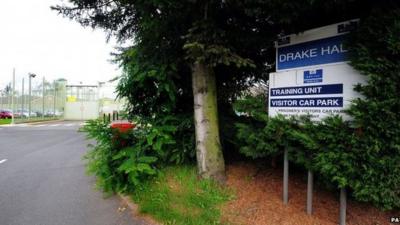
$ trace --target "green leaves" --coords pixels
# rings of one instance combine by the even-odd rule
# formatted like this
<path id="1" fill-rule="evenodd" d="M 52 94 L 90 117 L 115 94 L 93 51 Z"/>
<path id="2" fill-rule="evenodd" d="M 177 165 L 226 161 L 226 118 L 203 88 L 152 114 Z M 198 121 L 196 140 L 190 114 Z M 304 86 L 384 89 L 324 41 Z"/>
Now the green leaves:
<path id="1" fill-rule="evenodd" d="M 295 124 L 293 120 L 286 120 L 281 116 L 274 118 L 268 118 L 267 120 L 263 120 L 259 125 L 248 124 L 242 123 L 236 123 L 237 137 L 239 141 L 240 149 L 239 151 L 243 154 L 249 157 L 256 158 L 270 157 L 282 154 L 282 150 L 289 145 L 289 138 L 290 132 Z M 264 126 L 260 125 L 263 124 Z"/>
<path id="2" fill-rule="evenodd" d="M 247 114 L 251 117 L 258 121 L 264 121 L 268 120 L 268 117 L 266 103 L 266 97 L 263 92 L 263 94 L 257 96 L 253 96 L 248 94 L 237 100 L 233 103 L 233 107 L 235 112 L 239 114 Z"/>
<path id="3" fill-rule="evenodd" d="M 187 52 L 186 59 L 190 61 L 197 62 L 204 62 L 208 65 L 212 67 L 216 67 L 217 65 L 234 66 L 238 68 L 245 67 L 250 67 L 254 68 L 256 67 L 252 60 L 243 58 L 238 55 L 234 53 L 228 48 L 221 45 L 209 45 L 201 44 L 197 42 L 193 42 L 191 43 L 186 43 L 183 47 Z"/>
<path id="4" fill-rule="evenodd" d="M 83 127 L 82 131 L 86 132 L 88 138 L 96 140 L 97 144 L 91 146 L 91 150 L 86 154 L 84 158 L 87 162 L 88 172 L 95 175 L 97 179 L 97 185 L 107 193 L 120 192 L 126 193 L 132 191 L 141 183 L 157 175 L 157 164 L 159 160 L 158 153 L 152 150 L 143 138 L 147 132 L 142 130 L 135 130 L 131 132 L 122 134 L 110 128 L 108 123 L 104 123 L 99 120 L 91 120 Z M 125 142 L 125 145 L 120 145 L 119 142 Z"/>
<path id="5" fill-rule="evenodd" d="M 97 120 L 91 120 L 83 127 L 81 131 L 86 133 L 87 137 L 96 141 L 96 144 L 89 145 L 90 151 L 83 157 L 87 162 L 87 169 L 89 173 L 94 174 L 97 178 L 97 184 L 104 192 L 109 193 L 120 192 L 127 193 L 131 192 L 144 182 L 158 175 L 159 169 L 171 163 L 181 164 L 193 160 L 195 155 L 194 142 L 193 122 L 191 117 L 183 117 L 179 119 L 173 116 L 166 116 L 159 120 L 154 120 L 152 124 L 143 124 L 138 128 L 126 133 L 120 133 L 116 130 L 110 129 L 110 124 Z"/>
<path id="6" fill-rule="evenodd" d="M 142 120 L 152 119 L 156 115 L 162 115 L 171 113 L 175 111 L 178 103 L 177 101 L 178 95 L 184 94 L 178 92 L 174 78 L 177 77 L 176 67 L 175 63 L 153 63 L 142 58 L 141 52 L 139 47 L 133 47 L 118 55 L 118 60 L 123 66 L 123 74 L 120 78 L 119 83 L 117 87 L 118 97 L 124 97 L 131 103 L 126 105 L 126 109 L 131 117 L 140 115 Z"/>
<path id="7" fill-rule="evenodd" d="M 233 66 L 237 68 L 246 67 L 250 67 L 254 68 L 256 67 L 254 63 L 251 59 L 244 58 L 240 56 L 232 50 L 232 48 L 227 47 L 226 40 L 226 33 L 217 27 L 214 23 L 209 20 L 195 22 L 193 26 L 185 36 L 186 43 L 184 44 L 183 48 L 186 52 L 186 60 L 193 62 L 203 62 L 207 64 L 207 66 L 214 67 L 218 65 Z"/>
<path id="8" fill-rule="evenodd" d="M 253 158 L 271 158 L 282 154 L 283 148 L 288 147 L 290 160 L 302 167 L 312 170 L 318 175 L 319 179 L 329 187 L 338 188 L 344 187 L 349 188 L 357 201 L 370 202 L 384 209 L 390 209 L 399 208 L 400 192 L 400 163 L 399 145 L 400 135 L 398 113 L 393 112 L 393 104 L 399 104 L 394 100 L 379 102 L 374 98 L 355 101 L 356 106 L 364 111 L 351 109 L 356 119 L 351 122 L 345 122 L 339 117 L 330 117 L 320 122 L 313 122 L 307 117 L 286 119 L 280 116 L 273 118 L 268 118 L 261 104 L 256 104 L 258 100 L 253 97 L 248 97 L 239 101 L 235 104 L 241 112 L 245 112 L 248 117 L 247 123 L 236 123 L 238 146 L 243 155 Z M 377 116 L 386 112 L 387 118 Z"/>
<path id="9" fill-rule="evenodd" d="M 359 166 L 355 171 L 356 181 L 350 181 L 357 199 L 372 202 L 386 209 L 400 208 L 400 174 L 400 156 L 399 152 L 400 138 L 400 100 L 398 96 L 400 92 L 400 54 L 399 50 L 400 42 L 400 11 L 399 6 L 395 7 L 388 5 L 376 8 L 370 16 L 361 22 L 359 29 L 353 34 L 349 44 L 350 48 L 352 66 L 368 77 L 368 84 L 357 86 L 357 90 L 366 97 L 354 101 L 348 113 L 353 116 L 355 125 L 359 132 L 353 139 L 359 149 L 359 153 L 355 158 Z"/>

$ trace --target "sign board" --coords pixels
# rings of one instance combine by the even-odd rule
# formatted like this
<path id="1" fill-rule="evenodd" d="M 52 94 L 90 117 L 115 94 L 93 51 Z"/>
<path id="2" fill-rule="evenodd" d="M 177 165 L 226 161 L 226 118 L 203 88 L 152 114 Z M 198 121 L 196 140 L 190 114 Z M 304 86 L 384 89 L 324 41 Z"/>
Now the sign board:
<path id="1" fill-rule="evenodd" d="M 344 45 L 344 41 L 349 30 L 356 26 L 357 20 L 352 20 L 315 29 L 304 32 L 298 35 L 291 35 L 284 37 L 277 43 L 276 50 L 276 72 L 270 74 L 269 107 L 269 116 L 274 116 L 281 114 L 285 116 L 300 115 L 305 115 L 309 114 L 313 120 L 319 120 L 327 116 L 336 114 L 340 115 L 345 119 L 351 119 L 345 114 L 345 110 L 351 104 L 351 100 L 355 98 L 361 97 L 361 95 L 353 90 L 354 86 L 359 83 L 365 83 L 365 76 L 361 75 L 348 64 L 348 52 Z"/>
<path id="2" fill-rule="evenodd" d="M 76 96 L 67 96 L 67 102 L 76 102 L 77 99 Z"/>
<path id="3" fill-rule="evenodd" d="M 307 66 L 312 66 L 325 64 L 332 63 L 342 62 L 347 60 L 347 51 L 343 45 L 344 39 L 346 35 L 340 35 L 332 37 L 296 44 L 277 48 L 277 70 L 281 70 L 290 69 Z"/>

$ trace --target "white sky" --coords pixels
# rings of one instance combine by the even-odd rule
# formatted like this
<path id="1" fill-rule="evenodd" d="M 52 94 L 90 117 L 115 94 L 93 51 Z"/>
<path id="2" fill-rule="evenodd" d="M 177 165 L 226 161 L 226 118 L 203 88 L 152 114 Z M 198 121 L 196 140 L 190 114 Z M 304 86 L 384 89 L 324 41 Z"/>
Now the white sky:
<path id="1" fill-rule="evenodd" d="M 85 84 L 97 84 L 97 81 L 106 81 L 111 79 L 120 74 L 118 67 L 108 61 L 113 58 L 109 54 L 114 51 L 115 42 L 106 43 L 106 34 L 101 30 L 95 30 L 83 27 L 78 23 L 62 16 L 57 14 L 57 12 L 50 9 L 50 5 L 62 4 L 62 0 L 1 0 L 0 15 L 0 90 L 12 80 L 12 71 L 15 66 L 16 70 L 17 80 L 31 72 L 41 76 L 45 76 L 47 81 L 59 78 L 63 78 L 67 79 L 69 84 L 75 84 L 82 82 Z"/>

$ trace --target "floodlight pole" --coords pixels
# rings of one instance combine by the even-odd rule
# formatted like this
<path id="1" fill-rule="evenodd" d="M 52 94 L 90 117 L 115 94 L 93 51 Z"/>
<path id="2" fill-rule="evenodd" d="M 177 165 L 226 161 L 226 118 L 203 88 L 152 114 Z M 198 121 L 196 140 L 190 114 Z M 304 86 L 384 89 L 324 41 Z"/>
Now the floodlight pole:
<path id="1" fill-rule="evenodd" d="M 3 108 L 3 92 L 4 91 L 0 90 L 0 108 Z"/>
<path id="2" fill-rule="evenodd" d="M 12 108 L 12 117 L 11 124 L 14 124 L 15 122 L 15 120 L 14 115 L 16 110 L 15 109 L 14 102 L 15 86 L 15 68 L 13 68 L 13 75 L 12 90 L 11 102 Z"/>
<path id="3" fill-rule="evenodd" d="M 56 102 L 57 92 L 56 87 L 57 89 L 57 84 L 55 80 L 54 80 L 53 84 L 54 86 L 54 90 L 53 101 L 54 99 L 53 104 L 53 117 L 56 117 Z"/>
<path id="4" fill-rule="evenodd" d="M 43 77 L 42 86 L 42 119 L 44 119 L 45 102 L 45 77 Z"/>
<path id="5" fill-rule="evenodd" d="M 23 115 L 25 111 L 23 110 L 25 110 L 24 106 L 25 108 L 24 95 L 24 78 L 22 78 L 22 86 L 21 101 L 21 111 L 22 109 L 21 115 Z"/>

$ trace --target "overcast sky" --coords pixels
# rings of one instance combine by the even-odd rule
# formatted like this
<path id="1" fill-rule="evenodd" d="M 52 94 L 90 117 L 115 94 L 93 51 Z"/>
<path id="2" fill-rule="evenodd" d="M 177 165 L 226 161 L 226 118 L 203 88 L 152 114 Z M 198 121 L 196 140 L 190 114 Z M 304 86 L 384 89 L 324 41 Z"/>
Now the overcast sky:
<path id="1" fill-rule="evenodd" d="M 62 3 L 62 0 L 1 0 L 0 17 L 0 89 L 12 80 L 12 71 L 15 66 L 18 79 L 31 72 L 50 80 L 58 78 L 63 78 L 67 79 L 69 84 L 75 84 L 81 82 L 88 84 L 97 84 L 97 81 L 108 81 L 120 73 L 117 66 L 108 61 L 113 58 L 110 55 L 116 45 L 115 42 L 106 43 L 106 34 L 101 30 L 94 31 L 90 28 L 84 28 L 76 22 L 57 14 L 57 12 L 50 10 L 50 6 Z"/>

